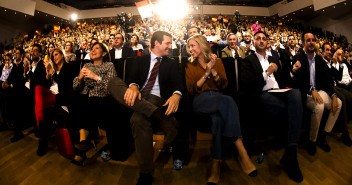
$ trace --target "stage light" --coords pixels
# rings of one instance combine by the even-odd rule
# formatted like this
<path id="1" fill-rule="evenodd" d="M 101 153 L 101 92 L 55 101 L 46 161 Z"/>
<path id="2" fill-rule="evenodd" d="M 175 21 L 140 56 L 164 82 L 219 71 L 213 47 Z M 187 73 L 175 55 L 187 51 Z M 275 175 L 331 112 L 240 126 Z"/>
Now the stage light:
<path id="1" fill-rule="evenodd" d="M 179 1 L 173 0 L 161 0 L 156 6 L 156 10 L 161 19 L 168 20 L 172 20 L 179 19 L 185 16 L 188 12 L 188 4 L 184 1 L 186 0 L 177 0 Z"/>
<path id="2" fill-rule="evenodd" d="M 74 22 L 77 18 L 77 14 L 73 13 L 71 16 L 71 18 Z"/>

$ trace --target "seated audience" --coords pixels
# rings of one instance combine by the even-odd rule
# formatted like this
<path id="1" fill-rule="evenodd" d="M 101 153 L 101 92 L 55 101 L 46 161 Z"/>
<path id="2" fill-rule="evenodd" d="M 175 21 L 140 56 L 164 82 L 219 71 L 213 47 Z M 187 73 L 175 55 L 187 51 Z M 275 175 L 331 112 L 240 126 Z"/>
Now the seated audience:
<path id="1" fill-rule="evenodd" d="M 130 47 L 123 47 L 124 42 L 124 36 L 120 33 L 116 33 L 114 39 L 113 44 L 113 48 L 109 51 L 110 53 L 111 59 L 117 59 L 124 58 L 135 57 L 135 53 L 133 51 Z"/>
<path id="2" fill-rule="evenodd" d="M 73 163 L 80 166 L 84 165 L 84 162 L 86 157 L 85 153 L 92 147 L 91 140 L 93 137 L 91 133 L 96 133 L 99 123 L 105 123 L 110 117 L 108 107 L 110 99 L 107 97 L 111 94 L 108 92 L 107 85 L 108 81 L 116 76 L 116 72 L 114 66 L 110 61 L 111 60 L 107 46 L 104 44 L 96 41 L 92 46 L 92 50 L 89 52 L 90 58 L 94 63 L 86 63 L 79 73 L 79 76 L 75 77 L 73 81 L 73 89 L 80 94 L 77 98 L 77 103 L 74 107 L 72 112 L 76 126 L 79 130 L 80 137 L 78 146 L 76 144 L 76 154 L 72 162 Z"/>
<path id="3" fill-rule="evenodd" d="M 76 60 L 76 55 L 74 51 L 73 43 L 71 41 L 67 41 L 65 44 L 65 58 L 67 62 L 77 61 Z"/>
<path id="4" fill-rule="evenodd" d="M 227 37 L 227 40 L 228 46 L 223 49 L 222 52 L 221 57 L 224 58 L 229 57 L 236 58 L 241 57 L 243 60 L 245 57 L 245 47 L 243 46 L 237 46 L 237 42 L 238 42 L 237 36 L 233 33 L 229 33 Z"/>
<path id="5" fill-rule="evenodd" d="M 315 53 L 315 36 L 311 33 L 307 32 L 302 35 L 303 52 L 298 53 L 294 58 L 294 67 L 292 70 L 291 75 L 293 78 L 295 88 L 299 88 L 301 90 L 303 103 L 305 105 L 312 111 L 311 115 L 310 124 L 309 140 L 306 145 L 307 150 L 310 155 L 315 155 L 316 151 L 316 144 L 328 153 L 331 149 L 327 142 L 326 135 L 331 132 L 340 113 L 342 102 L 336 95 L 334 88 L 333 79 L 329 71 L 330 70 L 323 58 Z M 330 112 L 324 129 L 318 134 L 321 120 L 323 115 L 324 109 L 328 109 Z"/>
<path id="6" fill-rule="evenodd" d="M 304 179 L 300 170 L 297 158 L 297 148 L 302 120 L 303 110 L 301 100 L 301 92 L 297 89 L 285 89 L 289 83 L 284 76 L 289 74 L 282 71 L 278 59 L 267 54 L 266 49 L 268 44 L 267 37 L 262 31 L 257 31 L 254 35 L 254 39 L 255 53 L 247 56 L 242 64 L 242 90 L 256 100 L 259 100 L 260 110 L 265 118 L 261 118 L 261 121 L 265 120 L 267 125 L 276 121 L 275 119 L 286 117 L 289 130 L 288 128 L 288 137 L 285 152 L 280 162 L 284 168 L 283 168 L 291 179 L 296 182 L 300 182 Z M 251 105 L 252 109 L 256 109 L 256 105 Z M 270 91 L 272 90 L 278 90 L 281 89 L 281 92 Z M 252 113 L 251 116 L 255 116 Z"/>
<path id="7" fill-rule="evenodd" d="M 35 110 L 39 133 L 40 136 L 39 141 L 38 151 L 37 152 L 39 156 L 43 155 L 47 152 L 48 146 L 47 139 L 48 141 L 50 124 L 52 124 L 52 118 L 47 113 L 48 109 L 55 107 L 62 109 L 67 112 L 69 112 L 70 104 L 72 101 L 73 92 L 72 87 L 72 81 L 73 79 L 71 65 L 66 62 L 64 54 L 61 48 L 55 48 L 51 55 L 51 61 L 47 60 L 44 64 L 46 71 L 46 79 L 51 82 L 49 88 L 45 87 L 41 85 L 36 86 L 35 91 Z"/>
<path id="8" fill-rule="evenodd" d="M 177 112 L 179 107 L 179 102 L 181 98 L 183 89 L 181 78 L 178 72 L 178 63 L 168 57 L 172 42 L 172 35 L 163 31 L 155 31 L 151 39 L 151 54 L 136 58 L 127 77 L 126 84 L 119 78 L 112 79 L 109 83 L 109 90 L 116 101 L 125 106 L 135 110 L 130 120 L 131 124 L 132 132 L 135 142 L 136 154 L 140 170 L 140 173 L 137 185 L 151 185 L 153 180 L 152 174 L 153 172 L 153 128 L 155 124 L 159 125 L 165 133 L 164 142 L 165 146 L 171 145 L 178 133 L 178 123 L 172 114 Z"/>
<path id="9" fill-rule="evenodd" d="M 220 59 L 218 62 L 216 55 L 212 54 L 210 47 L 205 37 L 200 35 L 196 35 L 189 38 L 187 44 L 188 53 L 191 55 L 191 59 L 186 68 L 186 82 L 187 88 L 190 94 L 194 95 L 192 106 L 194 111 L 198 113 L 209 113 L 212 118 L 213 145 L 212 156 L 213 159 L 211 173 L 208 179 L 208 184 L 211 183 L 215 184 L 219 182 L 220 178 L 220 162 L 222 155 L 222 137 L 224 136 L 231 137 L 236 148 L 239 154 L 239 161 L 244 172 L 248 175 L 254 177 L 257 175 L 256 168 L 249 158 L 246 150 L 243 145 L 242 140 L 238 109 L 236 104 L 232 97 L 224 95 L 218 91 L 225 88 L 228 83 L 224 67 Z"/>

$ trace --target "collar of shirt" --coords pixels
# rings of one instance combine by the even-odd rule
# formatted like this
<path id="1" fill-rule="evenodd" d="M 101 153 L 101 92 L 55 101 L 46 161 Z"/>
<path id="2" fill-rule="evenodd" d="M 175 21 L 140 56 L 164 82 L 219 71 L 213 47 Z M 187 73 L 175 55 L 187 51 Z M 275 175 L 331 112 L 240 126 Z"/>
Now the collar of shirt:
<path id="1" fill-rule="evenodd" d="M 155 64 L 157 60 L 156 61 L 157 56 L 152 52 L 151 53 L 151 65 L 153 62 L 153 65 L 150 66 L 154 66 L 154 63 Z M 161 57 L 160 57 L 161 59 L 163 58 Z"/>
<path id="2" fill-rule="evenodd" d="M 260 62 L 267 61 L 268 59 L 268 55 L 267 54 L 264 56 L 263 56 L 260 54 L 256 52 L 255 53 L 258 58 Z"/>
<path id="3" fill-rule="evenodd" d="M 330 69 L 331 67 L 331 62 L 327 60 L 324 58 L 323 58 L 326 63 L 327 64 Z"/>
<path id="4" fill-rule="evenodd" d="M 236 53 L 236 50 L 229 47 L 233 55 L 234 57 Z M 238 52 L 239 49 L 238 46 L 236 46 Z M 237 54 L 238 54 L 238 53 L 237 52 Z"/>
<path id="5" fill-rule="evenodd" d="M 303 50 L 305 53 L 307 57 L 309 62 L 311 61 L 315 61 L 316 54 L 315 51 L 312 59 L 310 59 L 306 51 L 303 49 Z"/>

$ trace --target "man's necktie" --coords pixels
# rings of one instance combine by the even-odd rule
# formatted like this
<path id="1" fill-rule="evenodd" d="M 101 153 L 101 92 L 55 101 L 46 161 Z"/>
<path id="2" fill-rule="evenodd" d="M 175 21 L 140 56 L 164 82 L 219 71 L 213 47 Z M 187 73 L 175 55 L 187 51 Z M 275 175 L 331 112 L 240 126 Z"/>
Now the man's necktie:
<path id="1" fill-rule="evenodd" d="M 150 74 L 150 76 L 147 83 L 143 89 L 141 93 L 142 93 L 142 97 L 143 97 L 148 94 L 150 94 L 150 92 L 152 89 L 155 83 L 157 75 L 158 75 L 159 68 L 161 60 L 161 58 L 160 57 L 156 57 L 157 61 L 154 65 Z"/>

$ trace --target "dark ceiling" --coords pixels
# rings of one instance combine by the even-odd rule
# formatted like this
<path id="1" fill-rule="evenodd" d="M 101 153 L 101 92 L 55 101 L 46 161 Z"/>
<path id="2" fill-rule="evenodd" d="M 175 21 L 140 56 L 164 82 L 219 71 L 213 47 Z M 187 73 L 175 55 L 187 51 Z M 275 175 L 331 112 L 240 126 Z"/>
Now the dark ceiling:
<path id="1" fill-rule="evenodd" d="M 107 8 L 117 7 L 124 6 L 135 6 L 135 2 L 142 1 L 140 0 L 43 0 L 55 5 L 60 6 L 60 3 L 62 3 L 73 7 L 82 10 L 92 9 Z M 246 6 L 267 7 L 268 7 L 283 0 L 187 0 L 193 4 L 214 5 L 225 5 Z M 152 1 L 152 3 L 158 1 L 152 0 Z"/>

